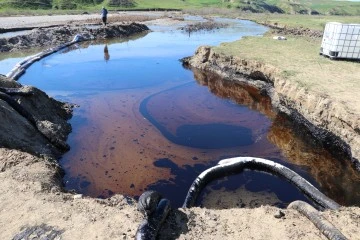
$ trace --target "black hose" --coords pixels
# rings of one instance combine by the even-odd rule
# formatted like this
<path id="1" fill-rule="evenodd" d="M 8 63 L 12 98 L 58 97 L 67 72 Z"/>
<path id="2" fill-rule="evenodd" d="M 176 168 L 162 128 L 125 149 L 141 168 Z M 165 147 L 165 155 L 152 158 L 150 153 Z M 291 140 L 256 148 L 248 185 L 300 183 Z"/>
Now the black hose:
<path id="1" fill-rule="evenodd" d="M 317 211 L 317 210 L 307 203 L 302 201 L 295 201 L 291 203 L 290 203 L 288 207 L 286 208 L 290 209 L 294 209 L 308 218 L 329 240 L 346 240 L 347 238 L 334 226 Z"/>
<path id="2" fill-rule="evenodd" d="M 198 196 L 205 186 L 213 180 L 243 171 L 245 169 L 257 170 L 281 176 L 296 186 L 308 196 L 315 203 L 326 209 L 337 209 L 341 206 L 326 196 L 306 180 L 296 173 L 288 168 L 282 165 L 269 160 L 259 158 L 247 157 L 237 157 L 235 158 L 225 159 L 220 161 L 217 165 L 206 170 L 199 175 L 192 184 L 188 192 L 183 205 L 184 208 L 190 208 L 194 205 Z"/>

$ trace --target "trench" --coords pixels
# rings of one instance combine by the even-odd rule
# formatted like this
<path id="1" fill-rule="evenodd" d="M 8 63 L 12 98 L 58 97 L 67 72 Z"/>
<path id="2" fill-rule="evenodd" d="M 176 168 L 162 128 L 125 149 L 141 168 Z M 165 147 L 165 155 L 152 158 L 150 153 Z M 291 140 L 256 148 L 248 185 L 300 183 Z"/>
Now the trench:
<path id="1" fill-rule="evenodd" d="M 141 34 L 128 39 L 109 40 L 102 42 L 87 42 L 73 46 L 43 59 L 31 66 L 19 80 L 22 84 L 36 86 L 55 98 L 79 105 L 70 121 L 73 128 L 68 140 L 71 150 L 59 160 L 65 171 L 64 184 L 66 189 L 94 197 L 105 198 L 117 193 L 137 198 L 144 190 L 157 190 L 170 200 L 175 208 L 181 206 L 191 184 L 198 174 L 224 158 L 240 156 L 250 156 L 271 159 L 292 169 L 340 204 L 348 206 L 360 204 L 360 176 L 344 159 L 335 158 L 303 129 L 284 116 L 278 115 L 271 106 L 270 99 L 251 87 L 222 79 L 214 74 L 184 68 L 178 59 L 192 55 L 198 46 L 207 44 L 214 45 L 246 36 L 263 34 L 267 29 L 249 21 L 217 19 L 229 23 L 230 27 L 209 32 L 185 33 L 177 28 L 184 26 L 149 26 L 153 31 L 145 36 Z M 208 208 L 255 207 L 266 204 L 284 207 L 294 200 L 309 201 L 294 187 L 284 180 L 264 173 L 247 171 L 212 183 L 204 191 L 197 204 Z M 6 68 L 18 58 L 8 58 L 0 62 L 0 71 L 6 73 Z M 200 22 L 202 18 L 191 18 Z"/>

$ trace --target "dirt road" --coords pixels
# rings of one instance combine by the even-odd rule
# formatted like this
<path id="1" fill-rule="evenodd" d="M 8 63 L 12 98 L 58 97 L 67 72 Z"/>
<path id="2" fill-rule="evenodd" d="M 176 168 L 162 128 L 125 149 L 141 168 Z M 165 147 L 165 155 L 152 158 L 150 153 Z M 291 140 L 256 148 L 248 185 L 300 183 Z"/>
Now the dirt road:
<path id="1" fill-rule="evenodd" d="M 66 24 L 71 21 L 81 21 L 95 18 L 99 18 L 100 20 L 100 15 L 94 14 L 86 14 L 84 15 L 67 15 L 45 16 L 29 16 L 17 17 L 19 16 L 11 17 L 0 17 L 0 28 L 10 29 L 11 28 L 36 27 L 43 27 L 47 26 L 54 25 Z"/>
<path id="2" fill-rule="evenodd" d="M 39 16 L 18 16 L 4 17 L 0 17 L 0 28 L 8 29 L 15 28 L 38 27 L 44 27 L 56 25 L 76 23 L 77 22 L 91 21 L 96 20 L 100 23 L 101 21 L 100 11 L 98 15 L 93 13 L 89 14 L 75 15 L 55 15 L 47 16 L 49 15 Z M 125 20 L 127 19 L 132 20 L 136 20 L 134 19 L 143 20 L 149 18 L 155 19 L 164 16 L 168 16 L 178 13 L 166 12 L 140 12 L 135 11 L 131 12 L 110 12 L 108 16 L 110 24 L 112 19 L 117 18 L 117 19 L 121 18 Z"/>

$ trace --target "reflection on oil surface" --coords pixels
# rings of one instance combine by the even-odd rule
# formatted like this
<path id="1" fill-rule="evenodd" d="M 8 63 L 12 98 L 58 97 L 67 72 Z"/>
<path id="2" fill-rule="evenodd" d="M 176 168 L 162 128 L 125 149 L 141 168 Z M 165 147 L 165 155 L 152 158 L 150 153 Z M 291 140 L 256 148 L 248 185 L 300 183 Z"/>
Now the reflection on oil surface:
<path id="1" fill-rule="evenodd" d="M 231 32 L 192 34 L 190 38 L 179 31 L 152 32 L 144 36 L 116 43 L 108 42 L 82 45 L 50 56 L 34 64 L 20 80 L 24 84 L 34 85 L 59 99 L 78 104 L 71 122 L 73 129 L 68 141 L 72 149 L 60 160 L 66 174 L 64 179 L 66 188 L 95 197 L 106 197 L 116 193 L 137 197 L 146 189 L 158 190 L 177 207 L 181 205 L 192 182 L 199 173 L 226 157 L 247 156 L 267 158 L 285 165 L 303 176 L 334 200 L 345 205 L 360 204 L 360 177 L 345 161 L 334 158 L 307 135 L 298 131 L 289 121 L 273 112 L 269 98 L 263 96 L 255 89 L 235 82 L 225 81 L 215 75 L 184 69 L 177 59 L 192 55 L 197 45 L 212 44 L 237 39 L 241 36 L 263 34 L 265 28 L 247 21 L 232 20 L 234 25 Z M 201 204 L 207 207 L 231 206 L 252 207 L 265 203 L 282 206 L 296 199 L 307 200 L 299 191 L 284 180 L 260 172 L 247 171 L 212 183 L 203 193 Z"/>

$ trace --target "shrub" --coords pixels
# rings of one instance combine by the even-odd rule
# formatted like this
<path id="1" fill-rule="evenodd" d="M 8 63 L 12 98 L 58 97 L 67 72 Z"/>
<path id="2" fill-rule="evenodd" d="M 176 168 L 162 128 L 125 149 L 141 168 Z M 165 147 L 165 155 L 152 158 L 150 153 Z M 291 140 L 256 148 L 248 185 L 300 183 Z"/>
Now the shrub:
<path id="1" fill-rule="evenodd" d="M 22 8 L 39 9 L 50 9 L 52 6 L 52 0 L 12 0 L 5 3 L 9 6 L 15 8 Z"/>
<path id="2" fill-rule="evenodd" d="M 116 7 L 133 7 L 135 6 L 135 2 L 132 0 L 109 0 L 109 6 Z"/>

